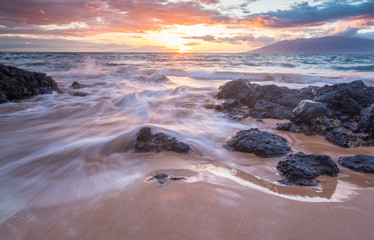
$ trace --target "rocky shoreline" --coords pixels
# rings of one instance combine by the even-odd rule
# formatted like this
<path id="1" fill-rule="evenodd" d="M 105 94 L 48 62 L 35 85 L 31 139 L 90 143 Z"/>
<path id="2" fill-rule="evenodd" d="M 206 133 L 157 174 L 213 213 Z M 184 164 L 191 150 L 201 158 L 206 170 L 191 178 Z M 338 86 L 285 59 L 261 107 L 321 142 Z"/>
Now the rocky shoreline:
<path id="1" fill-rule="evenodd" d="M 225 112 L 232 119 L 241 120 L 248 117 L 257 118 L 260 122 L 261 118 L 288 119 L 287 123 L 279 123 L 274 129 L 296 133 L 303 133 L 308 136 L 313 135 L 325 136 L 328 141 L 343 148 L 366 146 L 374 146 L 374 87 L 368 86 L 362 81 L 356 81 L 320 87 L 312 86 L 300 89 L 291 89 L 274 85 L 264 85 L 254 84 L 244 79 L 238 79 L 228 82 L 220 87 L 215 99 L 211 99 L 207 102 L 206 107 Z M 277 164 L 277 170 L 284 178 L 280 183 L 288 185 L 313 186 L 318 184 L 317 178 L 322 175 L 337 177 L 340 171 L 336 163 L 327 155 L 306 154 L 301 152 L 293 153 L 284 137 L 254 128 L 239 131 L 222 146 L 232 151 L 252 153 L 262 158 L 285 157 Z M 54 91 L 61 92 L 56 82 L 44 73 L 32 72 L 9 66 L 0 65 L 0 103 L 24 99 L 40 94 L 49 94 Z M 193 151 L 189 145 L 164 133 L 152 133 L 151 127 L 143 127 L 136 135 L 135 140 L 123 150 L 138 152 L 155 152 L 172 151 L 186 154 Z M 365 155 L 348 156 L 339 157 L 339 165 L 359 172 L 374 173 L 374 157 Z M 70 88 L 75 89 L 80 89 L 86 86 L 75 81 Z M 155 176 L 156 180 L 164 182 L 167 176 Z M 82 94 L 73 96 L 86 96 Z"/>
<path id="2" fill-rule="evenodd" d="M 336 145 L 343 147 L 374 146 L 374 87 L 368 86 L 362 81 L 355 81 L 348 83 L 335 84 L 331 86 L 327 85 L 322 87 L 310 86 L 299 90 L 273 85 L 263 85 L 254 84 L 247 80 L 243 79 L 237 79 L 229 82 L 220 87 L 216 97 L 219 101 L 206 107 L 226 112 L 231 118 L 240 120 L 250 116 L 259 119 L 265 118 L 280 119 L 288 119 L 289 122 L 278 124 L 276 129 L 298 133 L 303 133 L 308 136 L 313 135 L 318 135 L 325 136 L 327 140 Z M 239 109 L 248 109 L 247 113 Z"/>
<path id="3" fill-rule="evenodd" d="M 61 92 L 56 82 L 52 78 L 48 76 L 44 73 L 36 72 L 32 72 L 15 67 L 0 64 L 0 104 L 5 102 L 12 101 L 20 100 L 28 98 L 41 94 L 50 94 L 54 91 Z"/>
<path id="4" fill-rule="evenodd" d="M 275 129 L 295 133 L 302 133 L 307 136 L 316 135 L 325 136 L 327 140 L 335 145 L 343 148 L 366 146 L 374 146 L 374 87 L 368 86 L 362 81 L 357 81 L 332 85 L 326 85 L 322 87 L 311 86 L 297 90 L 273 85 L 262 85 L 254 84 L 245 79 L 238 79 L 229 82 L 220 87 L 215 100 L 208 101 L 205 107 L 225 112 L 230 119 L 242 120 L 248 117 L 257 118 L 260 122 L 262 118 L 283 119 L 290 120 L 285 123 L 278 123 Z M 318 185 L 317 177 L 321 175 L 338 176 L 340 171 L 336 163 L 328 155 L 305 154 L 301 152 L 294 154 L 289 154 L 277 164 L 277 171 L 286 178 L 278 182 L 288 185 L 313 186 Z M 260 131 L 256 129 L 238 131 L 235 136 L 226 143 L 230 150 L 253 153 L 261 157 L 272 157 L 285 155 L 291 150 L 284 139 L 280 136 Z M 374 173 L 374 157 L 366 155 L 358 155 L 350 157 L 340 157 L 338 164 L 356 171 L 368 173 Z"/>

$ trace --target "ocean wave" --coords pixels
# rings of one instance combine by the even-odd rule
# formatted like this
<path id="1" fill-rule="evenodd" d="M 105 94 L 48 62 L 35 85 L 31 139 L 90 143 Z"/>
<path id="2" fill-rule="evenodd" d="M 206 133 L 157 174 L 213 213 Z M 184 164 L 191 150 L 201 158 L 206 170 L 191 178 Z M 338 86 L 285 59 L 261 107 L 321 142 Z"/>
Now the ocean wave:
<path id="1" fill-rule="evenodd" d="M 374 72 L 374 65 L 364 65 L 360 66 L 351 66 L 347 67 L 339 66 L 332 66 L 333 71 L 334 70 L 343 71 L 349 71 L 366 72 Z"/>

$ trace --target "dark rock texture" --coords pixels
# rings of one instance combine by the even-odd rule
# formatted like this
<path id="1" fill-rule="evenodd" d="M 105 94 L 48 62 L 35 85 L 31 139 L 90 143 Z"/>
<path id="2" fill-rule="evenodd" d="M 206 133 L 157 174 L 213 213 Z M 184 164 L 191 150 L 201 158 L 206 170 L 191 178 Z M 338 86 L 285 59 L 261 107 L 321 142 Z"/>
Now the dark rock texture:
<path id="1" fill-rule="evenodd" d="M 287 140 L 280 136 L 276 135 L 270 133 L 265 131 L 261 131 L 256 128 L 253 128 L 248 130 L 244 130 L 237 132 L 235 136 L 227 142 L 227 146 L 233 150 L 242 152 L 253 153 L 258 156 L 264 158 L 284 156 L 291 150 L 287 144 Z"/>
<path id="2" fill-rule="evenodd" d="M 216 97 L 224 103 L 214 108 L 217 110 L 226 111 L 229 118 L 240 120 L 249 116 L 259 119 L 265 118 L 282 119 L 288 119 L 292 122 L 277 125 L 277 129 L 308 135 L 319 135 L 326 136 L 326 139 L 332 143 L 342 147 L 348 147 L 371 146 L 374 144 L 374 87 L 368 86 L 362 81 L 356 81 L 320 87 L 311 86 L 299 90 L 273 85 L 263 85 L 253 84 L 244 79 L 239 79 L 228 82 L 220 87 Z M 236 110 L 243 107 L 248 108 L 248 113 Z M 356 133 L 362 133 L 360 136 Z"/>
<path id="3" fill-rule="evenodd" d="M 361 110 L 360 116 L 360 120 L 358 128 L 364 132 L 367 132 L 371 138 L 374 138 L 374 104 L 373 104 L 369 107 L 365 108 Z"/>
<path id="4" fill-rule="evenodd" d="M 285 176 L 285 179 L 278 181 L 284 184 L 291 185 L 293 184 L 303 186 L 314 186 L 318 184 L 316 178 L 321 175 L 325 174 L 333 177 L 337 176 L 340 172 L 336 164 L 329 156 L 325 155 L 319 155 L 313 154 L 307 155 L 301 152 L 294 154 L 290 154 L 284 159 L 277 163 L 277 169 L 281 175 Z"/>
<path id="5" fill-rule="evenodd" d="M 322 87 L 313 89 L 313 92 L 315 96 L 314 100 L 318 102 L 322 102 L 326 104 L 328 108 L 334 112 L 334 115 L 346 115 L 350 117 L 353 117 L 360 114 L 361 109 L 368 107 L 374 103 L 374 87 L 370 87 L 366 85 L 363 81 L 359 80 L 348 83 L 335 84 L 330 86 L 326 85 Z"/>
<path id="6" fill-rule="evenodd" d="M 175 181 L 187 180 L 187 178 L 185 177 L 173 177 L 169 176 L 166 174 L 158 174 L 153 177 L 149 179 L 148 180 L 148 181 L 155 180 L 162 185 L 168 180 Z"/>
<path id="7" fill-rule="evenodd" d="M 74 81 L 71 86 L 73 89 L 80 89 L 86 87 L 84 85 L 79 83 L 76 81 Z"/>
<path id="8" fill-rule="evenodd" d="M 339 164 L 345 167 L 355 170 L 359 172 L 370 173 L 374 174 L 374 158 L 373 156 L 365 155 L 354 155 L 356 156 L 346 157 L 340 157 L 338 161 Z"/>
<path id="9" fill-rule="evenodd" d="M 44 73 L 32 72 L 11 66 L 7 66 L 0 64 L 0 103 L 28 98 L 40 94 L 50 94 L 54 91 L 61 92 L 56 83 L 52 78 L 48 76 Z"/>
<path id="10" fill-rule="evenodd" d="M 266 118 L 271 118 L 284 119 L 288 119 L 290 118 L 292 113 L 291 110 L 284 106 L 277 103 L 275 103 L 265 100 L 261 99 L 257 101 L 249 112 L 249 115 L 254 118 L 261 118 L 259 119 Z"/>
<path id="11" fill-rule="evenodd" d="M 215 95 L 219 99 L 235 99 L 231 101 L 233 107 L 246 106 L 250 109 L 250 115 L 257 118 L 271 118 L 280 119 L 289 118 L 293 109 L 298 105 L 300 101 L 306 99 L 313 100 L 314 96 L 312 92 L 312 88 L 304 88 L 300 90 L 292 89 L 285 87 L 281 87 L 274 85 L 263 85 L 253 84 L 244 79 L 238 79 L 229 82 L 220 87 L 219 92 Z"/>
<path id="12" fill-rule="evenodd" d="M 343 131 L 333 130 L 326 133 L 326 139 L 330 142 L 341 147 L 348 148 L 349 146 L 349 141 L 348 134 L 345 132 Z"/>
<path id="13" fill-rule="evenodd" d="M 180 153 L 186 153 L 191 149 L 188 145 L 178 140 L 174 137 L 170 137 L 164 133 L 160 133 L 152 134 L 150 127 L 143 127 L 137 134 L 136 140 L 131 144 L 130 148 L 137 152 L 153 152 L 172 151 Z"/>
<path id="14" fill-rule="evenodd" d="M 328 112 L 328 110 L 324 103 L 312 101 L 310 100 L 302 100 L 297 107 L 293 110 L 292 115 L 292 121 L 297 122 L 309 122 L 313 119 L 318 117 L 327 116 Z"/>

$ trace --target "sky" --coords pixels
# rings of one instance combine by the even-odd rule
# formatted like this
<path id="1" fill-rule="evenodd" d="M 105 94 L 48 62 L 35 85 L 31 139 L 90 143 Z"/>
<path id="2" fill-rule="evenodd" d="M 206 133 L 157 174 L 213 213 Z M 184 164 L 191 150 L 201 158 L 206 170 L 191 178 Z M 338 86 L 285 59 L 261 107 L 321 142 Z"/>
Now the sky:
<path id="1" fill-rule="evenodd" d="M 98 51 L 121 52 L 226 52 L 243 52 L 258 48 L 278 41 L 302 38 L 311 38 L 329 36 L 357 37 L 374 39 L 374 0 L 283 0 L 122 0 L 0 0 L 0 51 L 94 52 Z"/>

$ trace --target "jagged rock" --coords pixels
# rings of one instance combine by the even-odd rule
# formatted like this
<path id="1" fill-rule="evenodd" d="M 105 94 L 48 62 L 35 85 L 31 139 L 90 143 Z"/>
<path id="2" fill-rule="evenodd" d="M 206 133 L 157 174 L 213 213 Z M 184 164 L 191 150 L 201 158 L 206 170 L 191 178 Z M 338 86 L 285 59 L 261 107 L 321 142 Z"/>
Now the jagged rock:
<path id="1" fill-rule="evenodd" d="M 366 85 L 363 81 L 359 80 L 348 83 L 344 83 L 332 85 L 333 86 L 326 85 L 322 87 L 313 89 L 313 92 L 315 96 L 314 100 L 318 102 L 322 102 L 326 104 L 328 108 L 332 110 L 336 115 L 346 115 L 350 117 L 353 117 L 360 114 L 361 109 L 369 106 L 374 103 L 374 87 L 370 87 Z"/>
<path id="2" fill-rule="evenodd" d="M 174 137 L 170 137 L 164 133 L 160 133 L 152 134 L 150 127 L 143 127 L 137 134 L 136 140 L 131 144 L 130 148 L 137 152 L 152 152 L 172 151 L 180 153 L 186 153 L 191 149 L 188 145 L 178 140 Z"/>
<path id="3" fill-rule="evenodd" d="M 253 107 L 249 112 L 250 116 L 254 118 L 263 118 L 284 119 L 289 119 L 291 115 L 291 110 L 287 109 L 287 108 L 277 103 L 273 103 L 266 100 L 260 99 L 255 103 Z"/>
<path id="4" fill-rule="evenodd" d="M 235 99 L 236 107 L 241 106 L 248 106 L 251 110 L 251 115 L 258 117 L 265 117 L 281 119 L 290 117 L 292 110 L 298 105 L 301 100 L 307 99 L 311 100 L 314 98 L 311 87 L 305 88 L 298 90 L 285 87 L 281 87 L 274 85 L 260 85 L 251 83 L 247 80 L 243 79 L 238 79 L 229 82 L 220 87 L 216 97 L 219 99 Z"/>
<path id="5" fill-rule="evenodd" d="M 371 138 L 374 138 L 374 104 L 373 104 L 369 107 L 365 108 L 361 110 L 360 116 L 360 120 L 358 128 L 364 132 L 368 133 Z"/>
<path id="6" fill-rule="evenodd" d="M 348 148 L 349 146 L 349 136 L 346 132 L 335 130 L 333 130 L 326 133 L 326 139 L 330 142 L 341 147 Z"/>
<path id="7" fill-rule="evenodd" d="M 85 85 L 81 84 L 76 81 L 74 81 L 71 86 L 73 89 L 80 89 L 85 87 Z"/>
<path id="8" fill-rule="evenodd" d="M 61 92 L 56 82 L 50 77 L 43 73 L 36 72 L 32 72 L 15 67 L 7 66 L 0 64 L 0 104 L 8 101 L 19 100 L 31 97 L 40 94 L 50 94 L 54 91 Z"/>
<path id="9" fill-rule="evenodd" d="M 225 100 L 222 104 L 223 108 L 228 109 L 235 107 L 237 104 L 237 100 L 235 99 L 229 99 Z"/>
<path id="10" fill-rule="evenodd" d="M 299 104 L 292 112 L 292 121 L 297 122 L 308 122 L 312 119 L 320 117 L 327 116 L 328 112 L 328 110 L 324 103 L 311 101 L 312 100 L 302 100 Z"/>
<path id="11" fill-rule="evenodd" d="M 365 155 L 354 155 L 356 156 L 346 157 L 341 157 L 339 158 L 338 163 L 343 166 L 354 170 L 359 172 L 370 173 L 374 173 L 374 158 L 373 156 Z"/>
<path id="12" fill-rule="evenodd" d="M 280 136 L 265 131 L 261 131 L 256 128 L 253 128 L 248 130 L 244 130 L 237 132 L 235 136 L 226 143 L 228 147 L 233 150 L 242 152 L 253 153 L 258 156 L 265 158 L 273 157 L 277 157 L 286 155 L 290 150 L 289 146 L 287 144 L 287 140 Z"/>
<path id="13" fill-rule="evenodd" d="M 277 164 L 277 169 L 281 175 L 285 176 L 285 179 L 278 181 L 284 184 L 291 185 L 293 184 L 303 186 L 314 186 L 318 184 L 316 179 L 317 177 L 325 174 L 333 177 L 337 176 L 340 172 L 336 164 L 329 156 L 325 155 L 319 155 L 313 154 L 307 155 L 301 152 L 294 154 L 290 154 L 282 160 Z"/>
<path id="14" fill-rule="evenodd" d="M 231 119 L 231 120 L 235 120 L 240 121 L 248 117 L 249 115 L 249 114 L 241 110 L 233 109 L 235 110 L 230 111 L 225 114 L 225 117 Z"/>

